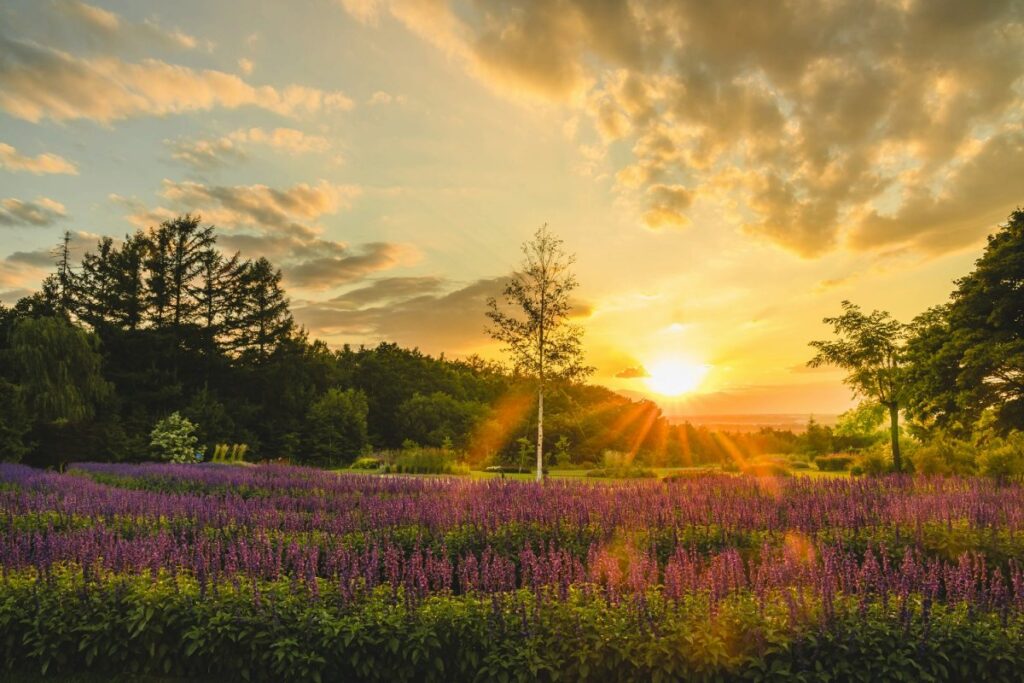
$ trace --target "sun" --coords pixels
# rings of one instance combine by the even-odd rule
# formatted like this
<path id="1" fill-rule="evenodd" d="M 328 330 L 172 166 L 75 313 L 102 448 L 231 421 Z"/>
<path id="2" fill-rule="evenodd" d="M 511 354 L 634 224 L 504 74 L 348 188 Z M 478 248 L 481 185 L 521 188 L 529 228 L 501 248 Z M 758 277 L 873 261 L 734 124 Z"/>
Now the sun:
<path id="1" fill-rule="evenodd" d="M 705 365 L 691 362 L 680 358 L 665 358 L 657 361 L 648 366 L 648 376 L 645 381 L 648 387 L 653 391 L 664 396 L 678 396 L 695 390 L 707 374 L 709 367 Z"/>

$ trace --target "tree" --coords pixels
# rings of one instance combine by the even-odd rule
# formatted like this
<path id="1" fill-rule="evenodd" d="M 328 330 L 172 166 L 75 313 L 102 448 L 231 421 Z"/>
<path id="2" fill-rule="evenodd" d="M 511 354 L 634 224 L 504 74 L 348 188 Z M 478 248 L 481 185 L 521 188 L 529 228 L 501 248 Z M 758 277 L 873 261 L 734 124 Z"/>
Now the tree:
<path id="1" fill-rule="evenodd" d="M 486 414 L 487 408 L 484 404 L 474 401 L 460 401 L 443 392 L 435 392 L 428 395 L 417 394 L 400 404 L 396 413 L 396 421 L 402 439 L 410 439 L 424 446 L 441 447 L 446 439 L 461 448 L 466 447 L 466 441 L 475 426 Z"/>
<path id="2" fill-rule="evenodd" d="M 813 341 L 809 344 L 819 352 L 808 364 L 809 368 L 832 364 L 847 371 L 845 382 L 858 395 L 881 404 L 888 410 L 890 418 L 890 436 L 894 469 L 898 472 L 903 470 L 899 444 L 899 411 L 904 402 L 906 394 L 904 351 L 907 334 L 906 326 L 895 320 L 887 312 L 877 311 L 865 315 L 859 307 L 848 301 L 842 301 L 843 314 L 836 317 L 825 317 L 824 322 L 831 325 L 838 339 L 831 341 Z"/>
<path id="3" fill-rule="evenodd" d="M 490 336 L 504 344 L 517 373 L 536 381 L 538 399 L 536 457 L 536 480 L 541 481 L 543 474 L 544 395 L 547 382 L 555 380 L 573 382 L 587 377 L 594 370 L 582 363 L 582 329 L 570 323 L 572 303 L 570 297 L 579 284 L 570 269 L 576 258 L 564 252 L 562 240 L 553 235 L 545 224 L 534 235 L 533 239 L 521 246 L 524 258 L 519 271 L 506 285 L 502 295 L 504 307 L 500 306 L 496 298 L 489 298 L 487 315 L 493 325 L 487 329 Z"/>
<path id="4" fill-rule="evenodd" d="M 0 461 L 17 462 L 29 451 L 29 447 L 25 440 L 31 428 L 31 421 L 23 399 L 20 387 L 0 377 Z"/>
<path id="5" fill-rule="evenodd" d="M 184 463 L 195 462 L 197 438 L 194 433 L 197 428 L 192 422 L 175 411 L 167 417 L 159 421 L 154 427 L 150 436 L 150 448 L 159 459 L 174 463 Z"/>
<path id="6" fill-rule="evenodd" d="M 310 406 L 306 421 L 309 454 L 319 461 L 330 464 L 352 460 L 360 452 L 367 442 L 367 421 L 368 407 L 365 395 L 360 390 L 331 388 Z"/>
<path id="7" fill-rule="evenodd" d="M 77 327 L 62 317 L 20 318 L 14 325 L 11 334 L 11 354 L 19 371 L 20 379 L 28 404 L 40 420 L 55 424 L 78 423 L 92 419 L 98 405 L 111 394 L 111 387 L 103 378 L 97 336 Z"/>
<path id="8" fill-rule="evenodd" d="M 994 428 L 1003 435 L 1024 425 L 1024 210 L 1017 208 L 997 233 L 990 235 L 983 255 L 976 261 L 974 271 L 959 280 L 948 304 L 928 311 L 916 320 L 910 343 L 912 390 L 909 405 L 915 417 L 934 422 L 937 427 L 961 433 L 969 433 L 985 411 L 991 409 L 995 418 Z"/>
<path id="9" fill-rule="evenodd" d="M 253 262 L 239 274 L 241 291 L 238 306 L 238 330 L 235 347 L 241 355 L 257 363 L 263 363 L 278 346 L 294 332 L 294 322 L 289 309 L 289 303 L 280 284 L 282 275 L 265 257 Z"/>

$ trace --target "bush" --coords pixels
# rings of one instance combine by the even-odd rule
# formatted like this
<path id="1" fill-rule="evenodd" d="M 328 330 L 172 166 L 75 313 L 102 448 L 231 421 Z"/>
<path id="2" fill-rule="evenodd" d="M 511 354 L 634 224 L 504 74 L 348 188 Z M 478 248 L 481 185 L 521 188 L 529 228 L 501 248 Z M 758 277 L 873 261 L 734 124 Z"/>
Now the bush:
<path id="1" fill-rule="evenodd" d="M 814 461 L 819 470 L 824 471 L 833 472 L 844 471 L 848 469 L 854 461 L 854 457 L 849 455 L 837 454 L 816 457 Z"/>
<path id="2" fill-rule="evenodd" d="M 977 448 L 969 442 L 940 435 L 914 452 L 910 459 L 916 472 L 929 475 L 970 475 L 975 473 L 977 469 Z"/>
<path id="3" fill-rule="evenodd" d="M 744 464 L 740 469 L 743 475 L 747 476 L 764 477 L 791 477 L 792 473 L 786 466 L 776 462 L 770 461 L 758 461 Z"/>
<path id="4" fill-rule="evenodd" d="M 888 455 L 888 445 L 884 448 L 874 448 L 869 451 L 860 459 L 859 464 L 861 471 L 868 476 L 879 476 L 887 473 L 892 470 L 891 459 Z"/>
<path id="5" fill-rule="evenodd" d="M 721 475 L 721 471 L 713 468 L 695 468 L 691 469 L 686 469 L 666 474 L 661 481 L 668 482 L 679 480 L 689 480 Z"/>
<path id="6" fill-rule="evenodd" d="M 452 452 L 445 449 L 408 446 L 398 453 L 390 470 L 398 473 L 415 474 L 468 474 L 468 468 L 454 461 Z"/>
<path id="7" fill-rule="evenodd" d="M 364 456 L 355 460 L 350 466 L 351 469 L 368 470 L 375 470 L 380 469 L 384 462 L 380 457 Z"/>
<path id="8" fill-rule="evenodd" d="M 1021 479 L 1024 475 L 1024 432 L 1015 432 L 1004 439 L 993 439 L 980 457 L 982 473 L 1001 482 Z"/>
<path id="9" fill-rule="evenodd" d="M 789 468 L 795 470 L 806 470 L 810 469 L 810 465 L 806 461 L 800 460 L 796 460 L 789 463 Z"/>
<path id="10" fill-rule="evenodd" d="M 491 473 L 508 474 L 528 474 L 535 473 L 535 466 L 528 466 L 520 467 L 512 465 L 492 465 L 484 468 L 483 471 Z M 542 473 L 546 475 L 549 471 L 547 467 L 543 467 Z"/>
<path id="11" fill-rule="evenodd" d="M 174 463 L 182 463 L 195 462 L 202 457 L 196 450 L 197 438 L 194 433 L 196 428 L 194 424 L 186 418 L 182 417 L 177 411 L 155 424 L 151 433 L 150 447 L 157 458 Z"/>
<path id="12" fill-rule="evenodd" d="M 634 465 L 628 466 L 609 467 L 589 470 L 586 475 L 587 477 L 602 478 L 631 479 L 634 478 L 653 478 L 657 476 L 653 470 Z"/>

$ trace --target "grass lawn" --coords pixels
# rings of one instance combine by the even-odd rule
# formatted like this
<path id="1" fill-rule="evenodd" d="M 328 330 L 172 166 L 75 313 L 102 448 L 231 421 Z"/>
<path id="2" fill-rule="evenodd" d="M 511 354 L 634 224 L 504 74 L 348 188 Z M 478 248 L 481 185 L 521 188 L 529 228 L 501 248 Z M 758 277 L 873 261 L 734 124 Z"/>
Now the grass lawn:
<path id="1" fill-rule="evenodd" d="M 604 477 L 587 477 L 589 470 L 583 469 L 554 469 L 549 471 L 548 477 L 552 479 L 569 479 L 593 481 L 614 481 L 619 479 Z M 534 472 L 522 473 L 499 473 L 476 470 L 471 470 L 469 477 L 476 479 L 486 479 L 503 478 L 513 480 L 532 481 L 535 477 Z M 794 476 L 804 476 L 814 478 L 849 478 L 849 471 L 820 471 L 813 468 L 803 470 L 790 470 Z M 656 474 L 659 479 L 678 472 L 714 469 L 706 466 L 698 467 L 657 467 L 651 468 Z M 345 468 L 337 468 L 336 471 L 342 474 L 380 474 L 371 470 L 356 470 Z M 403 474 L 395 476 L 438 476 L 427 474 L 422 475 L 412 474 Z"/>

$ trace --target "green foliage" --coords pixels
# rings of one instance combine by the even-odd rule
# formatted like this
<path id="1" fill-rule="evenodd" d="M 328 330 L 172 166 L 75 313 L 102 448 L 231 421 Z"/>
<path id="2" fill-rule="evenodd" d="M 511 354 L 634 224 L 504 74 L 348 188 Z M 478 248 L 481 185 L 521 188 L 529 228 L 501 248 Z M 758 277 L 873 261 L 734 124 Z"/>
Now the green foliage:
<path id="1" fill-rule="evenodd" d="M 932 440 L 918 448 L 913 455 L 912 460 L 914 471 L 921 474 L 936 475 L 971 475 L 976 473 L 978 453 L 975 444 L 946 434 L 937 434 Z"/>
<path id="2" fill-rule="evenodd" d="M 446 449 L 425 447 L 420 447 L 410 441 L 402 450 L 395 455 L 390 469 L 398 473 L 415 474 L 469 474 L 469 469 L 455 461 L 455 453 Z"/>
<path id="3" fill-rule="evenodd" d="M 908 406 L 912 415 L 923 422 L 966 435 L 985 410 L 993 411 L 994 425 L 1001 434 L 1020 427 L 1024 422 L 1024 385 L 1020 380 L 1024 372 L 1024 210 L 1017 208 L 999 231 L 989 236 L 987 246 L 972 272 L 959 280 L 948 304 L 930 310 L 914 321 L 914 334 L 907 350 L 912 360 L 910 376 L 913 389 Z"/>
<path id="4" fill-rule="evenodd" d="M 982 472 L 987 476 L 991 477 L 1001 482 L 1024 479 L 1024 432 L 1015 431 L 1002 438 L 994 438 L 988 442 L 979 460 Z"/>
<path id="5" fill-rule="evenodd" d="M 554 447 L 555 449 L 550 458 L 550 465 L 554 467 L 560 464 L 569 464 L 571 460 L 569 449 L 571 443 L 567 435 L 561 434 L 557 440 Z"/>
<path id="6" fill-rule="evenodd" d="M 216 463 L 233 464 L 237 464 L 245 462 L 245 455 L 248 450 L 248 444 L 223 444 L 218 444 L 214 447 L 211 462 Z"/>
<path id="7" fill-rule="evenodd" d="M 763 477 L 791 477 L 792 473 L 785 463 L 770 461 L 753 461 L 741 465 L 739 469 L 742 474 L 746 476 Z"/>
<path id="8" fill-rule="evenodd" d="M 342 390 L 333 387 L 311 405 L 306 419 L 307 447 L 309 454 L 315 461 L 325 464 L 336 464 L 349 462 L 358 456 L 368 441 L 367 429 L 368 404 L 365 395 L 361 391 L 354 389 Z"/>
<path id="9" fill-rule="evenodd" d="M 0 461 L 9 462 L 18 462 L 30 449 L 26 439 L 31 428 L 31 419 L 23 397 L 21 387 L 0 378 Z"/>
<path id="10" fill-rule="evenodd" d="M 868 451 L 859 461 L 858 466 L 862 473 L 869 476 L 880 476 L 892 471 L 891 459 L 888 455 L 887 449 L 883 447 L 877 447 Z"/>
<path id="11" fill-rule="evenodd" d="M 858 406 L 840 415 L 836 425 L 832 431 L 834 449 L 846 451 L 860 451 L 884 440 L 888 437 L 883 428 L 886 415 L 885 407 L 875 401 L 861 401 Z"/>
<path id="12" fill-rule="evenodd" d="M 110 396 L 110 386 L 102 377 L 98 338 L 75 326 L 61 317 L 21 318 L 14 325 L 10 336 L 11 353 L 19 371 L 19 380 L 26 399 L 34 414 L 42 421 L 56 424 L 81 423 L 91 419 L 96 413 L 98 405 Z"/>
<path id="13" fill-rule="evenodd" d="M 351 469 L 366 470 L 378 470 L 385 464 L 382 458 L 371 456 L 363 456 L 356 459 L 350 466 Z"/>
<path id="14" fill-rule="evenodd" d="M 174 463 L 181 463 L 196 462 L 196 447 L 197 439 L 194 433 L 196 428 L 194 424 L 177 411 L 156 423 L 150 435 L 150 450 L 159 459 Z"/>
<path id="15" fill-rule="evenodd" d="M 847 370 L 845 381 L 855 394 L 882 405 L 890 414 L 891 446 L 895 471 L 901 471 L 902 463 L 899 442 L 898 411 L 904 404 L 908 392 L 906 374 L 906 341 L 909 333 L 907 326 L 892 318 L 889 313 L 877 310 L 865 315 L 859 307 L 848 301 L 842 301 L 843 312 L 840 316 L 824 318 L 824 322 L 832 326 L 837 339 L 830 341 L 813 341 L 809 344 L 818 352 L 807 364 L 811 367 L 830 365 Z"/>
<path id="16" fill-rule="evenodd" d="M 832 455 L 819 456 L 813 460 L 818 469 L 822 471 L 844 471 L 850 467 L 854 461 L 854 457 L 849 455 L 836 454 Z"/>
<path id="17" fill-rule="evenodd" d="M 812 416 L 808 422 L 806 431 L 803 436 L 802 441 L 804 445 L 802 449 L 804 453 L 814 456 L 827 454 L 833 451 L 833 444 L 832 429 L 817 422 Z"/>
<path id="18" fill-rule="evenodd" d="M 618 466 L 592 469 L 587 471 L 586 476 L 596 478 L 630 479 L 637 478 L 654 478 L 658 476 L 653 470 L 636 465 L 622 465 Z"/>
<path id="19" fill-rule="evenodd" d="M 454 447 L 464 449 L 475 427 L 488 411 L 487 406 L 477 401 L 460 401 L 443 392 L 435 392 L 428 395 L 417 394 L 399 405 L 396 414 L 396 426 L 404 436 L 426 446 L 443 447 L 446 440 Z"/>
<path id="20" fill-rule="evenodd" d="M 674 605 L 651 593 L 640 610 L 628 600 L 613 604 L 574 591 L 565 602 L 542 602 L 526 591 L 491 600 L 472 596 L 437 596 L 417 604 L 379 589 L 351 608 L 340 608 L 330 599 L 313 600 L 287 583 L 263 584 L 256 600 L 251 586 L 224 584 L 200 601 L 195 583 L 185 579 L 126 577 L 94 584 L 86 590 L 65 571 L 42 584 L 33 578 L 12 575 L 0 585 L 0 663 L 7 673 L 27 671 L 53 676 L 91 672 L 111 679 L 118 674 L 226 681 L 424 681 L 429 682 L 566 680 L 723 681 L 855 680 L 1018 681 L 1024 664 L 1024 626 L 1016 620 L 1003 624 L 997 614 L 976 614 L 935 604 L 926 619 L 913 599 L 905 616 L 893 605 L 837 600 L 831 626 L 822 629 L 819 605 L 804 605 L 805 617 L 789 615 L 779 599 L 759 609 L 755 599 L 741 595 L 722 604 L 713 612 L 699 599 Z M 651 615 L 657 615 L 657 629 L 651 627 Z"/>

